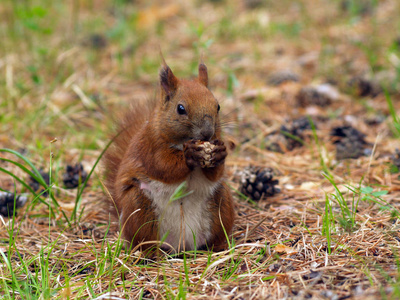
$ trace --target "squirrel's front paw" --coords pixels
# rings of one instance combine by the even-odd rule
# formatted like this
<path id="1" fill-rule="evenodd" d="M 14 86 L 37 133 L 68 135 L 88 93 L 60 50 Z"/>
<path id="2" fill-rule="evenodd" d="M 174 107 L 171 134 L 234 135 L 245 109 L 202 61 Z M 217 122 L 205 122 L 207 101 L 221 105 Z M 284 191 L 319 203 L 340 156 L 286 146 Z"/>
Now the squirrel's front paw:
<path id="1" fill-rule="evenodd" d="M 224 163 L 227 153 L 226 148 L 223 142 L 219 140 L 215 140 L 211 142 L 197 141 L 193 140 L 184 144 L 184 150 L 187 166 L 192 169 L 196 167 L 209 168 L 215 167 Z"/>
<path id="2" fill-rule="evenodd" d="M 186 162 L 187 166 L 191 169 L 194 169 L 195 167 L 199 167 L 201 166 L 201 162 L 203 159 L 203 147 L 198 144 L 196 140 L 192 140 L 183 144 L 184 148 L 183 149 Z"/>
<path id="3" fill-rule="evenodd" d="M 211 151 L 211 157 L 210 161 L 213 167 L 215 167 L 224 163 L 227 155 L 227 151 L 226 146 L 225 146 L 223 141 L 219 140 L 216 140 L 212 141 L 212 143 L 213 147 L 214 146 Z"/>

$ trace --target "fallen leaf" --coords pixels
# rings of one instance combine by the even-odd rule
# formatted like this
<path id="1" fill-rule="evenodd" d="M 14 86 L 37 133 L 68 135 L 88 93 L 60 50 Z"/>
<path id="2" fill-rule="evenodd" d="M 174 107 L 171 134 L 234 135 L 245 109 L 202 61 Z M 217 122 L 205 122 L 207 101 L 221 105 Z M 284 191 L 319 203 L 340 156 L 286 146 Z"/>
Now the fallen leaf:
<path id="1" fill-rule="evenodd" d="M 279 253 L 283 253 L 290 254 L 297 253 L 297 251 L 291 247 L 283 245 L 284 244 L 279 244 L 275 246 L 275 251 Z"/>
<path id="2" fill-rule="evenodd" d="M 320 185 L 314 182 L 303 182 L 300 187 L 301 190 L 305 190 L 309 191 L 310 190 L 314 190 L 318 189 L 319 186 Z"/>

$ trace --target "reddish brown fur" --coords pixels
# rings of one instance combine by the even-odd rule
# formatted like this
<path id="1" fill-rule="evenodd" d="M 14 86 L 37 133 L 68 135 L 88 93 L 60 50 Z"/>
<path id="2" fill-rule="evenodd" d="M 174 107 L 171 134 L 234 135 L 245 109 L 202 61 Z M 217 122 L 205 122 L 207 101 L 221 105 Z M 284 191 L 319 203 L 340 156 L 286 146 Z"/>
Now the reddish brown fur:
<path id="1" fill-rule="evenodd" d="M 227 239 L 227 234 L 229 236 L 233 227 L 234 217 L 232 198 L 229 188 L 224 182 L 221 189 L 216 192 L 214 196 L 213 203 L 212 212 L 213 216 L 212 218 L 213 222 L 212 226 L 213 238 L 209 242 L 214 251 L 220 251 L 226 249 Z"/>
<path id="2" fill-rule="evenodd" d="M 152 179 L 168 184 L 179 183 L 185 180 L 193 170 L 188 165 L 185 160 L 184 151 L 172 148 L 171 144 L 178 145 L 194 137 L 188 128 L 190 122 L 208 128 L 205 124 L 213 122 L 215 130 L 212 140 L 221 139 L 221 133 L 215 99 L 207 88 L 208 82 L 207 69 L 202 63 L 199 67 L 199 78 L 192 80 L 178 80 L 166 64 L 160 73 L 161 93 L 157 105 L 153 102 L 133 108 L 120 125 L 120 132 L 104 157 L 105 171 L 105 185 L 111 196 L 110 202 L 114 215 L 118 217 L 122 216 L 120 224 L 123 237 L 134 247 L 143 241 L 154 241 L 158 239 L 158 230 L 157 217 L 152 206 L 152 200 L 145 196 L 140 187 L 140 180 Z M 211 207 L 212 221 L 212 238 L 207 241 L 208 246 L 221 251 L 226 245 L 226 238 L 223 228 L 229 235 L 233 225 L 234 215 L 232 197 L 228 187 L 223 183 L 214 194 Z M 224 155 L 221 159 L 221 164 L 213 168 L 205 168 L 201 171 L 209 180 L 214 182 L 220 180 L 224 173 Z M 187 119 L 183 116 L 179 116 L 176 111 L 176 103 L 183 103 L 188 113 Z M 150 245 L 144 245 L 141 249 L 146 249 Z M 208 116 L 206 122 L 204 115 Z"/>

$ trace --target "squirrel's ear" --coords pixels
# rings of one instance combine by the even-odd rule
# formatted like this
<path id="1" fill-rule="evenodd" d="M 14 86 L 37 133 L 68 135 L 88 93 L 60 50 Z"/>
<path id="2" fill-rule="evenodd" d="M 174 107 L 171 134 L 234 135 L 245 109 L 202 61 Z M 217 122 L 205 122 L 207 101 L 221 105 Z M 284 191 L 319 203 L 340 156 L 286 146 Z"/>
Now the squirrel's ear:
<path id="1" fill-rule="evenodd" d="M 168 96 L 172 96 L 176 90 L 178 85 L 178 80 L 172 72 L 168 65 L 165 64 L 164 63 L 160 72 L 160 82 L 162 89 L 165 93 Z"/>
<path id="2" fill-rule="evenodd" d="M 198 69 L 199 70 L 198 79 L 204 86 L 208 87 L 208 74 L 206 65 L 204 63 L 200 63 Z"/>

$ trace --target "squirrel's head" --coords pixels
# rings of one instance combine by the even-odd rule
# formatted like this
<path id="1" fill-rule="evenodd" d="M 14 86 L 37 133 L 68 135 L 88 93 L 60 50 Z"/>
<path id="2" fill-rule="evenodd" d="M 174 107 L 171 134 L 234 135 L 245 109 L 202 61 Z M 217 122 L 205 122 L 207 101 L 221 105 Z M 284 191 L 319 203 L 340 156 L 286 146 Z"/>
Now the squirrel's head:
<path id="1" fill-rule="evenodd" d="M 179 145 L 191 139 L 207 141 L 219 138 L 220 132 L 219 114 L 220 106 L 214 96 L 208 88 L 208 78 L 207 67 L 202 63 L 198 66 L 199 72 L 198 77 L 192 80 L 180 80 L 174 75 L 169 67 L 164 63 L 160 73 L 161 97 L 161 104 L 159 112 L 160 116 L 157 120 L 163 120 L 159 127 L 163 135 L 172 141 L 174 145 Z"/>

